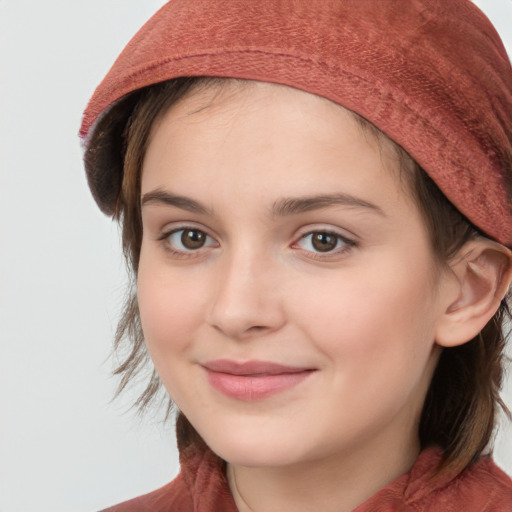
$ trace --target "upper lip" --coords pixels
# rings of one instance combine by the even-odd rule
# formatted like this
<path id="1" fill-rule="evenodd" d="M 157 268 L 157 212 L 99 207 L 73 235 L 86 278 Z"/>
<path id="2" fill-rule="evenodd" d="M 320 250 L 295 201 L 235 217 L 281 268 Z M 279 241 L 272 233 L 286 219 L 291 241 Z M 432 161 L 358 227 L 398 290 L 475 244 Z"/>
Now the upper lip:
<path id="1" fill-rule="evenodd" d="M 274 375 L 305 372 L 313 370 L 313 368 L 305 367 L 290 366 L 268 361 L 260 361 L 256 360 L 243 362 L 239 362 L 225 359 L 219 359 L 206 362 L 201 365 L 210 371 L 242 376 L 269 375 Z"/>

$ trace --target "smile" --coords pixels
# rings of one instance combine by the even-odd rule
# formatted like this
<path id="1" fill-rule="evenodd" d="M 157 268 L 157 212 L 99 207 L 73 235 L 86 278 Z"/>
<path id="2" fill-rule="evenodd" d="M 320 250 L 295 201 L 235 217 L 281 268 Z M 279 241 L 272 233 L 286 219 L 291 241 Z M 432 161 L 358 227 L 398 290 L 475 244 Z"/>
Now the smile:
<path id="1" fill-rule="evenodd" d="M 264 361 L 252 361 L 241 363 L 228 360 L 214 360 L 202 365 L 206 372 L 209 383 L 214 389 L 231 398 L 247 401 L 261 400 L 286 390 L 299 384 L 312 374 L 315 370 L 310 368 L 300 367 L 292 367 Z"/>

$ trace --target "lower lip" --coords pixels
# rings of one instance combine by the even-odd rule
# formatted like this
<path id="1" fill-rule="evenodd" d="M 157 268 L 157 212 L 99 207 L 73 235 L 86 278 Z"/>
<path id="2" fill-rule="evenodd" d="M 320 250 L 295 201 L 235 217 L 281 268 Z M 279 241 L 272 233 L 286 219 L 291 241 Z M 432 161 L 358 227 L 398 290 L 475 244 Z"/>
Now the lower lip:
<path id="1" fill-rule="evenodd" d="M 236 375 L 206 370 L 209 382 L 217 391 L 231 398 L 247 401 L 252 401 L 261 400 L 289 389 L 299 384 L 310 376 L 312 371 L 308 370 L 297 372 L 257 376 L 245 375 Z"/>

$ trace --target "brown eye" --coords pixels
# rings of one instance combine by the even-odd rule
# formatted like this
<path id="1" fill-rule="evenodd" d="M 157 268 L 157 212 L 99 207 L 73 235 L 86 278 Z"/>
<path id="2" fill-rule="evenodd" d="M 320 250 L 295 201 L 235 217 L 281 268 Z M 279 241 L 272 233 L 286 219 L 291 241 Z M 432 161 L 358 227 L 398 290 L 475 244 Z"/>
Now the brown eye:
<path id="1" fill-rule="evenodd" d="M 300 237 L 302 238 L 297 243 L 298 247 L 305 251 L 318 254 L 323 253 L 334 253 L 343 252 L 356 245 L 353 241 L 337 233 L 328 231 L 312 231 Z"/>
<path id="2" fill-rule="evenodd" d="M 339 236 L 330 233 L 322 232 L 316 232 L 311 234 L 311 242 L 312 246 L 316 251 L 321 252 L 325 252 L 332 251 L 337 245 L 339 240 Z"/>
<path id="3" fill-rule="evenodd" d="M 161 240 L 165 240 L 165 245 L 171 252 L 178 253 L 188 253 L 209 247 L 215 247 L 217 245 L 214 239 L 203 231 L 192 227 L 188 227 L 186 228 L 178 229 L 162 236 Z"/>
<path id="4" fill-rule="evenodd" d="M 181 238 L 181 242 L 183 246 L 187 249 L 191 250 L 198 249 L 204 246 L 207 236 L 205 233 L 199 230 L 186 229 L 182 231 Z"/>

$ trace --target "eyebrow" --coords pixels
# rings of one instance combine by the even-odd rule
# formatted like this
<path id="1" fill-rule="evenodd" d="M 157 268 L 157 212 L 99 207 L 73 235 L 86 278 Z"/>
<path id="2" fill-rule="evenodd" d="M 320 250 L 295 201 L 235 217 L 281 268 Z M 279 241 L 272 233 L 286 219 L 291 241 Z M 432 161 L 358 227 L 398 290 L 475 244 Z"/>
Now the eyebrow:
<path id="1" fill-rule="evenodd" d="M 335 194 L 330 194 L 285 198 L 275 201 L 271 209 L 271 215 L 275 217 L 281 217 L 294 215 L 310 211 L 332 207 L 336 205 L 360 208 L 380 215 L 385 217 L 386 216 L 382 209 L 376 205 L 367 201 L 348 194 L 340 193 Z M 142 196 L 141 205 L 158 204 L 176 207 L 194 213 L 206 215 L 212 215 L 213 211 L 198 202 L 185 196 L 172 194 L 160 189 L 158 189 L 147 193 Z"/>
<path id="2" fill-rule="evenodd" d="M 384 211 L 376 205 L 367 201 L 348 194 L 340 193 L 323 195 L 306 196 L 294 198 L 285 198 L 277 200 L 274 204 L 271 211 L 273 216 L 285 216 L 298 214 L 314 210 L 326 208 L 339 205 L 351 207 L 360 208 L 380 215 L 386 217 Z"/>
<path id="3" fill-rule="evenodd" d="M 194 213 L 209 215 L 213 214 L 210 210 L 198 202 L 188 197 L 173 194 L 158 189 L 147 193 L 142 196 L 141 203 L 142 206 L 153 204 L 159 204 L 168 206 L 172 206 Z"/>

